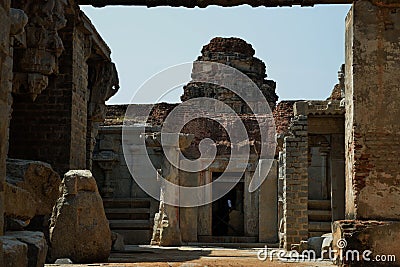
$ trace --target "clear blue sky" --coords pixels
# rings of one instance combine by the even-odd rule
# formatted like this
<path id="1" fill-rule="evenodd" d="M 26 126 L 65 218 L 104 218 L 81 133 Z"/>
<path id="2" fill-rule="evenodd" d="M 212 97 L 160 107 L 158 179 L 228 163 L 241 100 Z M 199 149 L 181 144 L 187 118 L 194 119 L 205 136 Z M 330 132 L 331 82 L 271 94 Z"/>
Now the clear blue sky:
<path id="1" fill-rule="evenodd" d="M 167 67 L 186 62 L 191 62 L 199 56 L 202 46 L 215 36 L 244 38 L 256 51 L 256 56 L 266 62 L 268 78 L 276 80 L 279 100 L 296 99 L 324 99 L 328 97 L 337 79 L 337 72 L 344 59 L 344 38 L 345 28 L 344 21 L 350 5 L 331 5 L 304 8 L 297 7 L 289 8 L 254 8 L 243 6 L 231 8 L 209 7 L 205 9 L 195 9 L 160 7 L 155 8 L 137 7 L 117 7 L 95 8 L 86 6 L 82 8 L 91 20 L 112 50 L 112 57 L 118 68 L 121 88 L 117 95 L 107 102 L 110 104 L 128 103 L 134 93 L 148 78 Z M 171 102 L 179 102 L 180 89 L 163 100 Z"/>

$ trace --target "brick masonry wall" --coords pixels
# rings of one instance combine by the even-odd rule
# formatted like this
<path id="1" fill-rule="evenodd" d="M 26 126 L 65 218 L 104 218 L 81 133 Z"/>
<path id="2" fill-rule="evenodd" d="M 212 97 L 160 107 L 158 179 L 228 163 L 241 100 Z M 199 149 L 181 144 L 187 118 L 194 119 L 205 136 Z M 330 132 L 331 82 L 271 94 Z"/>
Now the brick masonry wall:
<path id="1" fill-rule="evenodd" d="M 74 82 L 72 88 L 72 99 L 71 122 L 71 135 L 70 158 L 70 169 L 86 169 L 86 146 L 87 120 L 87 110 L 89 97 L 88 84 L 88 65 L 86 61 L 89 55 L 86 48 L 87 43 L 86 40 L 87 37 L 76 27 L 74 27 L 73 34 L 73 61 L 72 65 Z"/>
<path id="2" fill-rule="evenodd" d="M 274 120 L 275 118 L 276 132 L 277 134 L 281 134 L 285 135 L 288 131 L 288 129 L 290 122 L 294 115 L 293 110 L 293 106 L 296 101 L 292 100 L 294 101 L 283 101 L 279 102 L 276 108 L 273 112 Z"/>
<path id="3" fill-rule="evenodd" d="M 67 26 L 59 32 L 65 49 L 59 60 L 59 74 L 49 78 L 49 85 L 37 98 L 34 102 L 29 98 L 18 95 L 14 96 L 13 109 L 10 131 L 10 146 L 9 157 L 15 158 L 39 160 L 50 163 L 54 169 L 62 175 L 69 169 L 86 169 L 86 140 L 87 118 L 87 103 L 88 99 L 87 86 L 87 70 L 84 36 L 73 24 L 74 19 L 70 18 Z"/>
<path id="4" fill-rule="evenodd" d="M 284 228 L 284 248 L 291 249 L 291 244 L 299 244 L 301 240 L 308 240 L 308 144 L 307 121 L 307 116 L 299 115 L 294 117 L 289 128 L 291 135 L 285 137 L 284 141 L 283 150 L 283 206 Z"/>
<path id="5" fill-rule="evenodd" d="M 61 36 L 65 49 L 59 60 L 60 64 L 59 73 L 56 77 L 51 77 L 49 81 L 49 85 L 37 98 L 34 102 L 30 99 L 19 96 L 14 96 L 13 109 L 10 131 L 10 146 L 9 157 L 14 158 L 29 159 L 38 160 L 50 163 L 55 170 L 61 174 L 65 173 L 70 167 L 71 116 L 72 100 L 72 94 L 71 87 L 74 83 L 72 73 L 72 34 L 71 29 L 66 28 L 61 31 Z"/>

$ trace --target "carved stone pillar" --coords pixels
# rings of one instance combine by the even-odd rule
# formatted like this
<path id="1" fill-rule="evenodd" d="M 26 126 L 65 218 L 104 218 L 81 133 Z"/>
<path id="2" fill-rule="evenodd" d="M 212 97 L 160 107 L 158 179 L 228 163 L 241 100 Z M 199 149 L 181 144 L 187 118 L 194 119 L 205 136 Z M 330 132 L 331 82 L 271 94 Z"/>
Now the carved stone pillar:
<path id="1" fill-rule="evenodd" d="M 101 152 L 94 155 L 93 159 L 98 165 L 102 170 L 104 174 L 104 177 L 103 184 L 100 189 L 103 198 L 112 198 L 114 195 L 114 182 L 112 175 L 112 171 L 117 163 L 118 163 L 118 155 L 116 154 L 112 151 L 101 151 Z"/>
<path id="2" fill-rule="evenodd" d="M 322 191 L 322 198 L 325 199 L 329 199 L 330 187 L 328 179 L 328 160 L 329 152 L 330 150 L 328 145 L 327 144 L 323 144 L 323 145 L 320 149 L 320 155 L 322 159 L 321 162 L 321 171 Z"/>
<path id="3" fill-rule="evenodd" d="M 170 135 L 176 135 L 174 134 L 165 134 L 164 136 L 166 140 L 163 145 L 164 154 L 169 154 L 169 159 L 164 157 L 161 169 L 161 175 L 160 179 L 166 179 L 161 183 L 160 206 L 159 212 L 155 215 L 153 235 L 151 242 L 152 245 L 169 246 L 178 246 L 182 244 L 182 239 L 179 224 L 179 207 L 170 205 L 165 203 L 166 198 L 176 198 L 167 200 L 167 202 L 174 201 L 175 203 L 179 203 L 179 187 L 173 188 L 169 187 L 171 191 L 167 192 L 166 189 L 165 180 L 176 185 L 180 185 L 180 175 L 179 169 L 173 166 L 169 160 L 172 160 L 175 166 L 179 166 L 181 149 L 184 149 L 190 145 L 188 139 L 192 140 L 193 136 L 179 134 L 179 143 L 174 142 L 172 141 L 177 139 Z M 186 147 L 182 145 L 186 145 Z"/>
<path id="4" fill-rule="evenodd" d="M 119 83 L 118 74 L 114 63 L 106 61 L 89 61 L 89 84 L 90 96 L 88 106 L 86 149 L 87 160 L 86 164 L 88 169 L 92 169 L 92 157 L 98 131 L 99 125 L 104 121 L 105 117 L 106 107 L 105 102 L 114 95 L 115 95 L 119 88 Z"/>

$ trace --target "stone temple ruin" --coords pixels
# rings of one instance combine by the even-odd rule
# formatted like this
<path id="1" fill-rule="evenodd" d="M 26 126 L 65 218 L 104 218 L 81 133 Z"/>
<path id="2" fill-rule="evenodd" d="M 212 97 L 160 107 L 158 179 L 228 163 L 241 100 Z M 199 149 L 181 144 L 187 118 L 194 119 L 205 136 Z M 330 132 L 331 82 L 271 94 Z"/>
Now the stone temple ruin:
<path id="1" fill-rule="evenodd" d="M 353 3 L 346 20 L 346 61 L 339 71 L 339 81 L 328 100 L 277 101 L 276 82 L 267 79 L 265 64 L 255 56 L 252 46 L 239 38 L 214 38 L 202 50 L 197 62 L 216 62 L 231 66 L 247 75 L 260 89 L 273 113 L 276 129 L 276 145 L 272 167 L 260 188 L 253 192 L 247 190 L 256 165 L 264 162 L 259 154 L 261 142 L 260 130 L 248 104 L 229 90 L 214 85 L 190 82 L 185 86 L 182 101 L 205 97 L 222 101 L 231 107 L 244 123 L 249 136 L 250 153 L 248 162 L 236 162 L 237 166 L 246 164 L 245 171 L 237 184 L 223 197 L 212 203 L 196 207 L 177 207 L 153 199 L 133 180 L 123 153 L 122 127 L 127 105 L 106 106 L 105 102 L 119 90 L 118 74 L 110 57 L 111 51 L 80 8 L 78 4 L 107 5 L 111 2 L 52 0 L 17 1 L 3 0 L 0 4 L 0 109 L 0 229 L 0 266 L 43 266 L 45 262 L 54 263 L 57 259 L 68 258 L 76 263 L 107 262 L 111 250 L 124 250 L 124 244 L 148 244 L 164 246 L 226 244 L 265 244 L 290 250 L 320 249 L 370 250 L 375 254 L 400 255 L 396 242 L 400 234 L 399 187 L 400 110 L 396 104 L 399 98 L 400 70 L 400 3 L 391 0 L 327 1 L 248 1 L 248 4 L 269 6 Z M 162 175 L 169 181 L 184 186 L 197 186 L 213 182 L 224 172 L 231 152 L 235 149 L 222 125 L 208 119 L 195 119 L 186 124 L 179 136 L 179 144 L 161 147 L 160 132 L 167 116 L 178 104 L 159 103 L 152 106 L 150 118 L 144 117 L 149 105 L 133 105 L 139 122 L 146 121 L 145 132 L 139 127 L 130 127 L 134 140 L 145 140 L 148 154 L 156 170 L 145 174 L 152 179 Z M 178 171 L 172 167 L 164 154 L 168 151 L 181 151 L 189 159 L 199 158 L 199 141 L 210 137 L 216 144 L 216 156 L 211 165 L 197 173 Z M 358 262 L 340 257 L 338 265 L 377 266 L 377 262 Z M 142 1 L 136 5 L 166 5 L 163 1 Z M 197 1 L 182 3 L 178 1 L 172 5 L 205 6 Z M 214 1 L 221 6 L 243 4 L 238 2 Z M 340 249 L 337 241 L 344 238 L 348 245 Z M 140 160 L 132 162 L 135 169 L 142 166 Z M 119 4 L 136 4 L 128 1 Z"/>
<path id="2" fill-rule="evenodd" d="M 255 120 L 249 113 L 248 106 L 233 93 L 209 84 L 190 83 L 184 87 L 183 101 L 198 97 L 205 97 L 218 99 L 229 105 L 240 115 L 246 126 L 251 144 L 249 164 L 242 179 L 229 193 L 226 197 L 205 206 L 190 208 L 178 208 L 172 213 L 178 216 L 173 220 L 179 223 L 179 229 L 174 232 L 170 241 L 167 235 L 154 236 L 164 229 L 153 228 L 151 220 L 158 211 L 158 203 L 151 199 L 147 199 L 148 214 L 127 214 L 122 218 L 122 210 L 127 210 L 122 202 L 132 202 L 149 197 L 132 179 L 122 153 L 121 130 L 127 105 L 109 106 L 104 125 L 99 130 L 98 148 L 94 153 L 94 172 L 99 184 L 107 185 L 103 190 L 107 197 L 106 201 L 110 208 L 106 210 L 112 230 L 122 234 L 127 243 L 144 244 L 151 242 L 155 244 L 178 245 L 190 242 L 197 243 L 227 243 L 232 242 L 276 244 L 282 242 L 287 248 L 303 240 L 330 232 L 332 220 L 344 219 L 344 107 L 340 104 L 343 97 L 343 75 L 341 71 L 341 81 L 335 88 L 330 98 L 325 101 L 283 101 L 276 106 L 277 98 L 274 81 L 265 79 L 265 64 L 254 56 L 254 49 L 243 40 L 236 38 L 215 38 L 202 48 L 202 55 L 196 60 L 217 62 L 229 65 L 240 70 L 253 79 L 261 89 L 273 111 L 279 139 L 274 163 L 267 180 L 259 190 L 251 193 L 246 190 L 259 159 L 258 154 L 260 142 L 259 129 Z M 179 177 L 179 184 L 199 186 L 204 180 L 210 182 L 216 179 L 225 169 L 230 156 L 229 140 L 217 123 L 209 120 L 193 120 L 185 126 L 182 133 L 193 134 L 194 141 L 185 150 L 185 156 L 192 158 L 199 157 L 198 144 L 203 138 L 212 138 L 217 144 L 217 156 L 213 163 L 202 172 L 188 175 L 183 173 Z M 166 116 L 175 108 L 176 104 L 161 103 L 154 106 L 148 122 L 148 135 L 158 133 Z M 159 143 L 148 142 L 152 144 L 150 154 L 158 164 L 157 169 L 162 168 L 163 154 Z M 230 197 L 234 207 L 226 219 L 222 218 L 224 203 Z M 288 178 L 297 173 L 304 176 L 303 183 L 293 182 Z M 145 110 L 147 105 L 134 105 L 134 109 Z M 300 148 L 304 150 L 304 156 L 299 155 Z M 288 203 L 289 197 L 297 202 Z M 143 217 L 148 221 L 143 226 Z M 295 235 L 289 234 L 293 231 L 297 231 Z M 301 232 L 296 229 L 300 226 Z"/>

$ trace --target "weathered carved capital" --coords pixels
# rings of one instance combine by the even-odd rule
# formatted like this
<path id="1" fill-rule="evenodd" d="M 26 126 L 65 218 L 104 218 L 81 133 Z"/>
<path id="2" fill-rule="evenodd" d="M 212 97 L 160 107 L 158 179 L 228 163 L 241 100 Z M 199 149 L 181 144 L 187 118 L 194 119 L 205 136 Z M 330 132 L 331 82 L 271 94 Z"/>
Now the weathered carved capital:
<path id="1" fill-rule="evenodd" d="M 25 26 L 28 22 L 28 17 L 23 10 L 11 8 L 10 11 L 11 26 L 10 29 L 10 35 L 13 36 L 20 34 L 24 32 L 24 28 Z"/>
<path id="2" fill-rule="evenodd" d="M 90 66 L 89 82 L 90 96 L 90 101 L 89 105 L 88 116 L 89 120 L 102 122 L 105 117 L 105 102 L 117 92 L 119 88 L 119 83 L 118 74 L 114 63 L 106 61 L 100 61 Z"/>
<path id="3" fill-rule="evenodd" d="M 28 22 L 28 17 L 23 10 L 11 8 L 10 11 L 10 21 L 11 19 L 10 36 L 12 37 L 11 41 L 12 45 L 14 48 L 18 47 L 22 47 L 22 48 L 26 47 L 26 35 L 24 29 L 24 28 Z"/>
<path id="4" fill-rule="evenodd" d="M 47 87 L 48 80 L 48 76 L 58 73 L 58 59 L 64 49 L 62 41 L 57 32 L 66 25 L 65 13 L 67 3 L 66 0 L 35 0 L 29 1 L 25 0 L 15 1 L 12 6 L 22 10 L 26 13 L 29 19 L 25 29 L 26 38 L 23 39 L 24 45 L 14 50 L 14 69 L 16 73 L 14 79 L 18 82 L 14 85 L 13 92 L 16 93 L 30 94 L 33 100 Z M 19 32 L 20 24 L 26 23 L 24 15 L 20 12 L 15 11 L 13 16 L 17 22 L 12 32 Z"/>
<path id="5" fill-rule="evenodd" d="M 47 88 L 48 84 L 48 76 L 36 73 L 14 73 L 13 82 L 13 93 L 15 94 L 28 96 L 33 101 L 35 101 L 37 97 L 43 90 Z"/>

